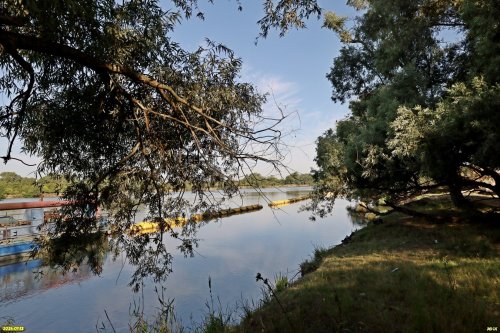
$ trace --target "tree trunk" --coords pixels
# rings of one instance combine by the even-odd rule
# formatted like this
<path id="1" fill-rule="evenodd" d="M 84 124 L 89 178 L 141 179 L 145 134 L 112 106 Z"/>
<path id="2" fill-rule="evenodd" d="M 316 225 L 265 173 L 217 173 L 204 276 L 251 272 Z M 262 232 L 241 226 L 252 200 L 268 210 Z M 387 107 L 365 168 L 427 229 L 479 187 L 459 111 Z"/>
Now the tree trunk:
<path id="1" fill-rule="evenodd" d="M 464 197 L 461 191 L 461 186 L 457 185 L 457 183 L 453 182 L 454 183 L 449 183 L 448 186 L 450 193 L 451 200 L 455 207 L 462 209 L 470 209 L 472 206 L 471 202 Z"/>

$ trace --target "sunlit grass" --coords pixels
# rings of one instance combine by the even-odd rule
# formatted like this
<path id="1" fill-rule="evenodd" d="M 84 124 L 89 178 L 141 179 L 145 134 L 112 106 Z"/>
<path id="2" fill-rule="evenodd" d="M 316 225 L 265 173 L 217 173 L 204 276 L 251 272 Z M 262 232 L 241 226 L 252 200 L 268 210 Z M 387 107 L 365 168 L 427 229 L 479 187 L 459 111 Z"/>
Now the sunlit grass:
<path id="1" fill-rule="evenodd" d="M 382 225 L 371 225 L 353 234 L 349 242 L 330 250 L 319 250 L 309 262 L 318 268 L 278 295 L 286 313 L 273 301 L 247 316 L 235 331 L 248 332 L 290 332 L 288 317 L 294 332 L 483 332 L 489 327 L 500 326 L 500 262 L 498 256 L 500 234 L 497 226 L 463 222 L 451 223 L 431 223 L 421 219 L 410 218 L 395 213 L 387 217 Z M 427 200 L 419 207 L 416 202 L 412 206 L 431 211 L 446 209 L 447 202 Z"/>

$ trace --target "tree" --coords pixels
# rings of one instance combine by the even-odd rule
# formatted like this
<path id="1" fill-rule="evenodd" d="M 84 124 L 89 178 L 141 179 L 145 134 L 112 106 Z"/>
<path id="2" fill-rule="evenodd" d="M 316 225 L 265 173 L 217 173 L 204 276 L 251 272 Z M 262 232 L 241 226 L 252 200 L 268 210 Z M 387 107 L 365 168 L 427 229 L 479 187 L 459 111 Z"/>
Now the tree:
<path id="1" fill-rule="evenodd" d="M 311 175 L 309 174 L 300 174 L 297 172 L 293 172 L 287 176 L 284 180 L 285 185 L 286 184 L 303 185 L 308 185 L 312 184 L 313 180 Z"/>
<path id="2" fill-rule="evenodd" d="M 23 177 L 13 172 L 2 172 L 0 175 L 0 188 L 2 188 L 3 194 L 5 196 L 20 198 L 36 197 L 43 193 L 56 194 L 63 192 L 63 191 L 66 186 L 66 182 L 62 179 L 52 176 L 46 176 L 36 180 L 35 178 Z"/>
<path id="3" fill-rule="evenodd" d="M 396 206 L 418 194 L 444 187 L 448 189 L 455 204 L 462 207 L 469 204 L 460 191 L 467 189 L 488 189 L 498 197 L 499 174 L 498 147 L 499 121 L 495 122 L 499 101 L 498 88 L 499 34 L 492 20 L 499 15 L 493 1 L 471 1 L 397 0 L 383 1 L 352 1 L 352 4 L 361 12 L 351 27 L 347 26 L 347 18 L 331 13 L 325 14 L 325 26 L 335 31 L 344 44 L 328 75 L 333 87 L 332 100 L 343 102 L 350 101 L 350 115 L 336 124 L 336 129 L 328 131 L 318 139 L 315 177 L 319 182 L 316 199 L 311 206 L 322 216 L 330 211 L 337 196 L 374 201 L 382 197 L 391 205 Z"/>
<path id="4" fill-rule="evenodd" d="M 281 134 L 276 126 L 281 120 L 263 118 L 261 107 L 266 97 L 258 93 L 253 85 L 237 80 L 242 63 L 229 48 L 208 40 L 196 52 L 188 52 L 171 38 L 172 32 L 181 19 L 187 19 L 194 15 L 203 18 L 195 0 L 173 0 L 169 9 L 162 8 L 157 0 L 131 0 L 117 2 L 113 0 L 64 0 L 48 1 L 4 0 L 0 5 L 0 88 L 7 101 L 0 109 L 0 137 L 7 142 L 7 150 L 2 158 L 6 162 L 15 158 L 11 155 L 14 142 L 20 139 L 24 152 L 42 157 L 38 173 L 60 175 L 68 180 L 65 196 L 75 204 L 64 209 L 65 220 L 57 223 L 53 235 L 64 235 L 70 241 L 96 231 L 99 225 L 96 216 L 97 206 L 107 209 L 113 230 L 123 231 L 130 225 L 139 206 L 148 205 L 150 217 L 162 222 L 164 217 L 181 213 L 188 203 L 181 198 L 187 183 L 191 184 L 199 199 L 192 209 L 204 209 L 214 203 L 207 191 L 213 183 L 222 184 L 226 195 L 230 196 L 237 190 L 235 180 L 248 163 L 259 160 L 279 167 L 281 154 L 276 148 Z M 276 28 L 284 33 L 290 27 L 302 27 L 304 18 L 321 13 L 315 1 L 274 1 L 265 0 L 265 17 L 260 22 L 264 38 L 270 29 Z M 135 248 L 129 247 L 130 252 L 152 253 L 152 257 L 142 260 L 145 265 L 163 255 L 165 265 L 170 257 L 159 244 L 155 250 L 146 251 L 148 242 L 144 241 Z M 182 238 L 184 250 L 192 250 L 187 236 Z M 167 268 L 155 270 L 159 277 Z M 126 245 L 128 240 L 123 236 L 119 241 Z"/>
<path id="5" fill-rule="evenodd" d="M 23 197 L 37 197 L 40 193 L 40 189 L 36 185 L 35 178 L 30 178 L 22 177 L 13 172 L 2 172 L 0 175 L 0 187 L 2 190 L 4 196 Z"/>
<path id="6" fill-rule="evenodd" d="M 394 132 L 394 137 L 389 143 L 394 155 L 402 159 L 410 157 L 417 160 L 421 168 L 421 173 L 434 180 L 447 184 L 454 202 L 459 206 L 467 203 L 461 194 L 462 189 L 485 189 L 500 197 L 500 176 L 498 172 L 500 151 L 500 119 L 497 111 L 500 105 L 500 85 L 489 86 L 482 78 L 474 78 L 470 84 L 461 83 L 453 85 L 448 92 L 448 96 L 433 109 L 423 109 L 419 106 L 412 109 L 402 107 L 397 110 L 397 117 L 391 125 Z"/>

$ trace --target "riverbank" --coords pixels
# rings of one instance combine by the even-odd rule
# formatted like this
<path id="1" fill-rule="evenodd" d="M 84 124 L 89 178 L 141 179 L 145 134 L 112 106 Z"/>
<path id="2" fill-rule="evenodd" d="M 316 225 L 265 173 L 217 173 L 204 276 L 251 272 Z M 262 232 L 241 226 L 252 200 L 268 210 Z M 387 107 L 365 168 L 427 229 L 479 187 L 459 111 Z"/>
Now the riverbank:
<path id="1" fill-rule="evenodd" d="M 168 253 L 172 254 L 172 267 L 163 262 L 140 261 L 149 265 L 141 271 L 144 275 L 156 268 L 174 267 L 167 280 L 156 284 L 149 277 L 139 293 L 134 293 L 129 284 L 139 265 L 128 258 L 141 258 L 139 253 L 129 255 L 121 254 L 114 261 L 116 252 L 108 253 L 102 262 L 102 272 L 97 277 L 92 274 L 80 283 L 72 268 L 64 275 L 71 281 L 61 288 L 46 281 L 49 277 L 45 270 L 53 270 L 41 261 L 45 274 L 32 274 L 43 269 L 34 269 L 21 265 L 14 272 L 5 267 L 0 274 L 0 287 L 3 291 L 0 300 L 0 317 L 8 316 L 31 332 L 43 332 L 49 330 L 55 332 L 75 331 L 94 332 L 97 321 L 101 333 L 101 320 L 112 333 L 109 320 L 118 332 L 128 332 L 136 317 L 130 311 L 139 303 L 144 311 L 144 317 L 152 326 L 156 321 L 156 314 L 162 306 L 157 298 L 162 297 L 165 308 L 173 301 L 176 321 L 184 327 L 170 332 L 202 332 L 195 323 L 202 323 L 206 313 L 206 300 L 211 301 L 207 280 L 211 278 L 215 312 L 221 303 L 225 313 L 226 306 L 232 310 L 231 323 L 239 322 L 241 312 L 236 312 L 236 307 L 245 300 L 258 302 L 262 295 L 260 288 L 262 284 L 254 282 L 257 271 L 270 278 L 279 273 L 290 272 L 290 277 L 295 274 L 301 261 L 307 258 L 314 250 L 315 244 L 325 244 L 338 243 L 353 230 L 360 227 L 356 220 L 351 219 L 346 210 L 347 202 L 339 200 L 332 216 L 318 224 L 308 220 L 309 212 L 298 212 L 301 203 L 280 207 L 277 211 L 268 207 L 267 202 L 309 194 L 307 189 L 287 188 L 283 190 L 247 190 L 233 200 L 224 202 L 226 207 L 261 204 L 264 208 L 250 214 L 236 215 L 199 225 L 195 237 L 200 240 L 194 257 L 185 258 L 178 247 L 182 242 L 165 234 L 164 241 Z M 55 268 L 63 276 L 62 264 L 68 263 L 71 258 L 83 258 L 78 251 L 90 250 L 89 254 L 99 262 L 94 254 L 102 255 L 100 242 L 95 246 L 87 247 L 79 241 L 61 254 L 65 258 L 56 258 L 58 264 Z M 139 210 L 137 220 L 146 220 L 144 212 Z M 192 201 L 194 194 L 186 192 L 185 199 Z M 53 286 L 41 292 L 40 288 L 48 285 Z M 87 269 L 88 265 L 84 262 L 81 269 Z M 156 332 L 152 327 L 149 332 Z"/>
<path id="2" fill-rule="evenodd" d="M 302 265 L 302 272 L 309 272 L 285 290 L 278 293 L 263 306 L 252 312 L 248 312 L 240 325 L 230 331 L 241 332 L 485 332 L 500 325 L 500 268 L 499 251 L 500 231 L 497 223 L 484 223 L 480 221 L 464 221 L 459 213 L 450 208 L 449 200 L 444 198 L 423 199 L 412 207 L 424 212 L 448 212 L 449 219 L 430 222 L 424 219 L 413 218 L 397 213 L 392 213 L 384 217 L 383 223 L 371 224 L 347 237 L 342 244 L 328 250 L 317 250 L 314 258 Z"/>

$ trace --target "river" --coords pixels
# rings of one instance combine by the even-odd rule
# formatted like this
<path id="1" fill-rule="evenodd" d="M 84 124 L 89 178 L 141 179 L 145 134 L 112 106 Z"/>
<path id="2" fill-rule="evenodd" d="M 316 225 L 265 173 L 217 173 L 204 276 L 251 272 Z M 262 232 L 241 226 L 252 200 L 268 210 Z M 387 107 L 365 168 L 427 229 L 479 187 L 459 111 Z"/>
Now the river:
<path id="1" fill-rule="evenodd" d="M 94 276 L 89 269 L 82 267 L 76 272 L 68 272 L 64 275 L 47 267 L 39 261 L 0 266 L 0 324 L 11 317 L 16 324 L 25 326 L 27 332 L 99 332 L 103 324 L 111 331 L 109 320 L 117 332 L 127 332 L 131 317 L 130 312 L 134 307 L 143 306 L 147 316 L 151 316 L 160 304 L 155 289 L 165 288 L 164 298 L 173 301 L 177 318 L 185 327 L 191 327 L 193 322 L 199 322 L 207 311 L 206 304 L 210 298 L 208 282 L 210 276 L 215 304 L 221 304 L 224 310 L 228 307 L 234 309 L 242 300 L 258 302 L 261 297 L 261 282 L 257 283 L 255 277 L 258 272 L 272 281 L 277 274 L 285 274 L 290 278 L 297 274 L 301 262 L 309 258 L 316 247 L 328 247 L 339 243 L 344 237 L 361 226 L 352 221 L 346 210 L 347 202 L 339 199 L 331 216 L 313 222 L 308 219 L 310 212 L 297 212 L 304 201 L 272 210 L 262 195 L 252 190 L 245 190 L 242 203 L 246 205 L 259 203 L 265 206 L 262 210 L 245 214 L 232 216 L 208 223 L 199 229 L 197 235 L 200 241 L 194 257 L 185 258 L 176 248 L 177 243 L 167 244 L 167 248 L 173 253 L 173 271 L 165 282 L 160 285 L 148 281 L 142 291 L 133 293 L 129 284 L 134 269 L 123 255 L 114 260 L 108 255 L 105 260 L 102 273 Z M 310 189 L 304 188 L 264 189 L 265 194 L 269 200 L 279 200 L 307 194 Z"/>

